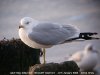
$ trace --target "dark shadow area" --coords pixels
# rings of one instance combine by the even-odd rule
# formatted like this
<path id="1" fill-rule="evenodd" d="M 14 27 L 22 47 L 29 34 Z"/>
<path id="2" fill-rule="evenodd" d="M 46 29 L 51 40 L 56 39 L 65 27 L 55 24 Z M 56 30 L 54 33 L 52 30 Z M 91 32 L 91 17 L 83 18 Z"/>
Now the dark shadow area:
<path id="1" fill-rule="evenodd" d="M 31 75 L 80 75 L 80 72 L 78 71 L 80 71 L 78 66 L 77 65 L 74 61 L 64 61 L 66 62 L 58 63 L 49 63 L 42 65 L 44 64 L 40 65 L 36 65 L 31 67 L 29 72 L 30 74 Z"/>
<path id="2" fill-rule="evenodd" d="M 24 72 L 28 72 L 30 66 L 32 66 L 36 64 L 40 64 L 40 56 L 41 50 L 39 49 L 35 49 L 31 48 L 26 45 L 19 39 L 12 39 L 10 40 L 4 39 L 0 41 L 0 75 L 8 75 L 12 74 L 16 75 L 17 72 L 20 74 L 18 75 L 22 75 L 19 73 Z"/>

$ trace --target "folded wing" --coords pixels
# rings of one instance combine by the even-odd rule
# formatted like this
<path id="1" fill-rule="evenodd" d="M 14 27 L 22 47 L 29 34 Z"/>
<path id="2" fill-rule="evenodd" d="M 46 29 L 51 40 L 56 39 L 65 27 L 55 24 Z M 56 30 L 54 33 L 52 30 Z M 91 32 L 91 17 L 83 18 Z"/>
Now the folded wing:
<path id="1" fill-rule="evenodd" d="M 79 30 L 73 26 L 69 25 L 60 25 L 52 23 L 41 23 L 37 24 L 32 30 L 32 33 L 29 33 L 28 36 L 31 40 L 33 40 L 38 43 L 40 44 L 47 45 L 54 45 L 59 44 L 65 41 L 66 40 L 70 39 L 71 38 L 79 36 Z"/>

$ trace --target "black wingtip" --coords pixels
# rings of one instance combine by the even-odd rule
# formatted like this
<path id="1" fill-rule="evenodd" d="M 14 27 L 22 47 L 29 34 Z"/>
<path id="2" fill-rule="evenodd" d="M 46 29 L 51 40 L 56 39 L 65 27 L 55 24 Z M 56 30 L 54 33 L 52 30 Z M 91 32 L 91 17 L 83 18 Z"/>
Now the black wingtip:
<path id="1" fill-rule="evenodd" d="M 99 33 L 93 32 L 83 32 L 85 33 L 80 33 L 79 38 L 87 40 L 98 39 L 100 39 L 100 38 L 92 37 L 93 35 L 97 35 Z"/>

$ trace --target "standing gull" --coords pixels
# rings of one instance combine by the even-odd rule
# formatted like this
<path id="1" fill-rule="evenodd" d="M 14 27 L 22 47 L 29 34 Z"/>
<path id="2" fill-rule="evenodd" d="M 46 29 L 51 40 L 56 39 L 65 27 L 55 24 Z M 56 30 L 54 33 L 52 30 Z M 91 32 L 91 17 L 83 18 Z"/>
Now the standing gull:
<path id="1" fill-rule="evenodd" d="M 85 49 L 83 51 L 79 51 L 75 53 L 70 57 L 69 56 L 68 60 L 72 60 L 76 62 L 79 67 L 81 71 L 89 71 L 93 70 L 96 65 L 97 65 L 99 57 L 99 52 L 95 49 L 94 49 L 92 44 L 87 44 L 89 45 L 86 45 Z"/>
<path id="2" fill-rule="evenodd" d="M 45 62 L 45 48 L 49 48 L 55 45 L 61 44 L 69 42 L 80 39 L 89 40 L 94 39 L 99 39 L 97 38 L 90 37 L 90 36 L 98 33 L 80 33 L 79 29 L 74 26 L 68 25 L 58 24 L 56 23 L 42 22 L 35 20 L 29 17 L 25 17 L 21 19 L 19 27 L 19 35 L 22 41 L 29 46 L 33 48 L 42 48 L 44 53 L 44 64 Z"/>

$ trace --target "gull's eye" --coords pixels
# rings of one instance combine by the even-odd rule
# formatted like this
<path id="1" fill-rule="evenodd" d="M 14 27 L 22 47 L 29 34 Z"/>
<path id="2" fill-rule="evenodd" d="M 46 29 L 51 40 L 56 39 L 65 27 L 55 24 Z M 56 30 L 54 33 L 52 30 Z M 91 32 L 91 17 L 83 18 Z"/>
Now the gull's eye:
<path id="1" fill-rule="evenodd" d="M 29 22 L 24 23 L 27 24 L 29 24 Z"/>

